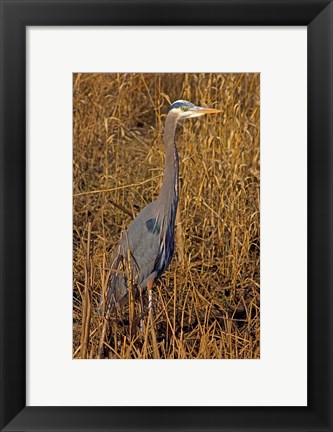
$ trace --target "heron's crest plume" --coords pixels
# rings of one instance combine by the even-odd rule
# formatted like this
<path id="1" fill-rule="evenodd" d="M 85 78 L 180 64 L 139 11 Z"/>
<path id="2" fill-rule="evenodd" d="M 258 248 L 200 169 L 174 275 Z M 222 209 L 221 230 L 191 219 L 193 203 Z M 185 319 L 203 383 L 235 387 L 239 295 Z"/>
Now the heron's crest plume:
<path id="1" fill-rule="evenodd" d="M 174 102 L 173 102 L 170 107 L 169 110 L 170 111 L 173 109 L 178 108 L 183 109 L 181 108 L 190 109 L 195 108 L 195 105 L 192 103 L 188 101 L 184 100 L 178 100 Z"/>

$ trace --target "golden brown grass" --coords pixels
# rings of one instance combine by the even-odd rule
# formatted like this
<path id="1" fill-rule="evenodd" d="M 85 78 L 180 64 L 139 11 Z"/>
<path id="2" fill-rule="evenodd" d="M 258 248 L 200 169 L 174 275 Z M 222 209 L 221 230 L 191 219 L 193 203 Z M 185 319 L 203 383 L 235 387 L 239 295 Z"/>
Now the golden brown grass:
<path id="1" fill-rule="evenodd" d="M 259 226 L 259 160 L 260 74 L 75 74 L 73 78 L 74 142 L 73 185 L 73 358 L 114 358 L 223 359 L 260 358 Z M 154 287 L 154 322 L 150 325 L 146 313 L 142 332 L 136 326 L 137 307 L 133 302 L 113 313 L 107 325 L 98 313 L 101 291 L 106 287 L 112 251 L 131 218 L 158 195 L 163 173 L 163 148 L 162 139 L 164 120 L 169 106 L 168 100 L 186 99 L 198 105 L 222 108 L 224 114 L 183 121 L 177 128 L 176 139 L 180 160 L 180 200 L 176 234 L 177 246 L 175 255 L 169 268 Z"/>

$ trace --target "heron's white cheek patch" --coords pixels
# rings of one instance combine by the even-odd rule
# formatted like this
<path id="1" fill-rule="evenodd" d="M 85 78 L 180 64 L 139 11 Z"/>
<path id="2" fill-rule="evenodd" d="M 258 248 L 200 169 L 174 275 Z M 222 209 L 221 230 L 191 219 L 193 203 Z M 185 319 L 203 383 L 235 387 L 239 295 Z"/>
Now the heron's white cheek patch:
<path id="1" fill-rule="evenodd" d="M 204 116 L 202 115 L 206 115 L 203 113 L 197 112 L 199 113 L 194 113 L 190 115 L 190 118 L 194 118 Z"/>

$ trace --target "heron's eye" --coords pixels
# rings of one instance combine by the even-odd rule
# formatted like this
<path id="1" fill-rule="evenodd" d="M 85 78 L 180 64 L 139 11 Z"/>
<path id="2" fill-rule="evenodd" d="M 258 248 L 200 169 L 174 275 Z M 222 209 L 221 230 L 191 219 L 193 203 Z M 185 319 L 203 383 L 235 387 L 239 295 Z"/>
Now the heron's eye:
<path id="1" fill-rule="evenodd" d="M 181 110 L 184 111 L 188 110 L 187 109 L 185 106 L 181 106 Z"/>

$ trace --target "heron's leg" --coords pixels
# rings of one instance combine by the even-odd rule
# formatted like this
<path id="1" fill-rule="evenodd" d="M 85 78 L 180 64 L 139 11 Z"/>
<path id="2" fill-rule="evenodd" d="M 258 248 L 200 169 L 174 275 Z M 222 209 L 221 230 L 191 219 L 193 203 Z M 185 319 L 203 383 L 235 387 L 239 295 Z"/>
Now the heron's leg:
<path id="1" fill-rule="evenodd" d="M 148 278 L 147 278 L 143 281 L 142 286 L 145 286 L 148 292 L 148 311 L 152 310 L 153 307 L 152 290 L 155 279 L 157 275 L 157 273 L 155 270 L 154 272 L 150 274 Z"/>
<path id="2" fill-rule="evenodd" d="M 148 327 L 150 321 L 151 325 L 153 323 L 152 316 L 153 301 L 152 300 L 152 290 L 155 279 L 158 273 L 154 272 L 152 274 L 141 283 L 140 292 L 140 306 L 141 318 L 139 323 L 139 327 L 142 333 L 144 330 L 144 321 L 143 317 L 144 315 L 143 313 L 144 309 L 143 305 L 144 305 L 142 296 L 143 292 L 141 291 L 141 287 L 143 287 L 147 289 L 148 293 Z"/>
<path id="3" fill-rule="evenodd" d="M 140 296 L 139 300 L 139 310 L 140 314 L 139 327 L 140 333 L 143 334 L 144 328 L 144 323 L 143 319 L 144 313 L 143 301 L 142 294 L 142 289 L 139 285 L 139 292 Z"/>
<path id="4" fill-rule="evenodd" d="M 152 291 L 153 286 L 154 282 L 154 278 L 147 280 L 148 301 L 148 308 L 149 312 L 152 311 L 153 306 Z"/>
<path id="5" fill-rule="evenodd" d="M 152 290 L 155 278 L 151 278 L 147 281 L 148 299 L 149 297 L 148 310 L 148 321 L 150 324 L 151 341 L 152 343 L 154 358 L 156 359 L 160 358 L 157 342 L 156 336 L 154 328 L 153 315 Z"/>

